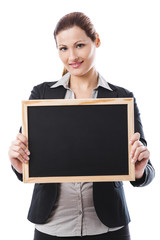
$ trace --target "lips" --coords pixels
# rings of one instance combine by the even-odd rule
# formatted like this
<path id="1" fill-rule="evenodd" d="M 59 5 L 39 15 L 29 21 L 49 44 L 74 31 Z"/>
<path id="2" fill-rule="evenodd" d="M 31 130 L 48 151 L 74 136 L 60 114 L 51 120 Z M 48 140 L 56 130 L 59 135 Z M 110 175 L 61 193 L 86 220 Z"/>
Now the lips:
<path id="1" fill-rule="evenodd" d="M 68 64 L 74 68 L 77 68 L 81 66 L 83 62 L 84 61 L 78 61 L 80 62 L 75 62 Z"/>

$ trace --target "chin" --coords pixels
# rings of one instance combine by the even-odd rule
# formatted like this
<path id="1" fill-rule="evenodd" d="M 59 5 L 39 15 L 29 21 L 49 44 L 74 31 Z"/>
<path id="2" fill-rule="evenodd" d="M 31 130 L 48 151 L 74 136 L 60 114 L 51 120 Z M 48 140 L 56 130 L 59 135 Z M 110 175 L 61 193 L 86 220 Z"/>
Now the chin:
<path id="1" fill-rule="evenodd" d="M 88 70 L 89 71 L 85 70 L 87 71 L 76 69 L 74 70 L 69 71 L 71 75 L 79 77 L 81 77 L 88 73 L 90 71 Z"/>

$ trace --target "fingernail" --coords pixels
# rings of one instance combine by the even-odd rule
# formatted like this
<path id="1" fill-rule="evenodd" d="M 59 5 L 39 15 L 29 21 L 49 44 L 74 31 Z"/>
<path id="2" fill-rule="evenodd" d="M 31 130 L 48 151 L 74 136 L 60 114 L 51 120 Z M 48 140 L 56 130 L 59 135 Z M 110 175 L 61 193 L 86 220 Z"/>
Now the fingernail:
<path id="1" fill-rule="evenodd" d="M 29 159 L 28 155 L 27 157 L 26 155 L 25 158 L 26 160 L 24 161 L 28 161 Z"/>
<path id="2" fill-rule="evenodd" d="M 134 157 L 133 156 L 133 152 L 130 153 L 130 158 Z"/>
<path id="3" fill-rule="evenodd" d="M 27 155 L 30 155 L 30 151 L 26 148 L 25 152 L 26 152 Z"/>

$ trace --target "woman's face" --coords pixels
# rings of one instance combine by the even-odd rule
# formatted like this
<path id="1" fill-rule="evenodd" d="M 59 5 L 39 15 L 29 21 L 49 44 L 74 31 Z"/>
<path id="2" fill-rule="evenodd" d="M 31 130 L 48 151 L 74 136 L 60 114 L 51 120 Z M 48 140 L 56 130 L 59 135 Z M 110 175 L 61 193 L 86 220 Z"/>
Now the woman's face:
<path id="1" fill-rule="evenodd" d="M 68 29 L 60 32 L 56 37 L 57 45 L 59 53 L 60 58 L 62 61 L 65 67 L 71 74 L 71 75 L 78 76 L 82 76 L 86 74 L 89 70 L 94 67 L 95 56 L 96 48 L 96 41 L 94 42 L 86 35 L 85 31 L 80 28 L 76 26 L 73 27 Z"/>

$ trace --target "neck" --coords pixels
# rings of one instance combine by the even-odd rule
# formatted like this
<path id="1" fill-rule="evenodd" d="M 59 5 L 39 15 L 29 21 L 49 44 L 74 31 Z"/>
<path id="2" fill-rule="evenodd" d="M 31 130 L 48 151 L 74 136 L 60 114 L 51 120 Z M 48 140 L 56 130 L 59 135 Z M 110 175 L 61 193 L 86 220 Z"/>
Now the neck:
<path id="1" fill-rule="evenodd" d="M 71 75 L 70 80 L 70 88 L 73 90 L 78 89 L 85 90 L 83 91 L 90 89 L 96 88 L 98 81 L 98 74 L 95 68 L 92 68 L 89 72 L 82 76 L 75 76 Z"/>

